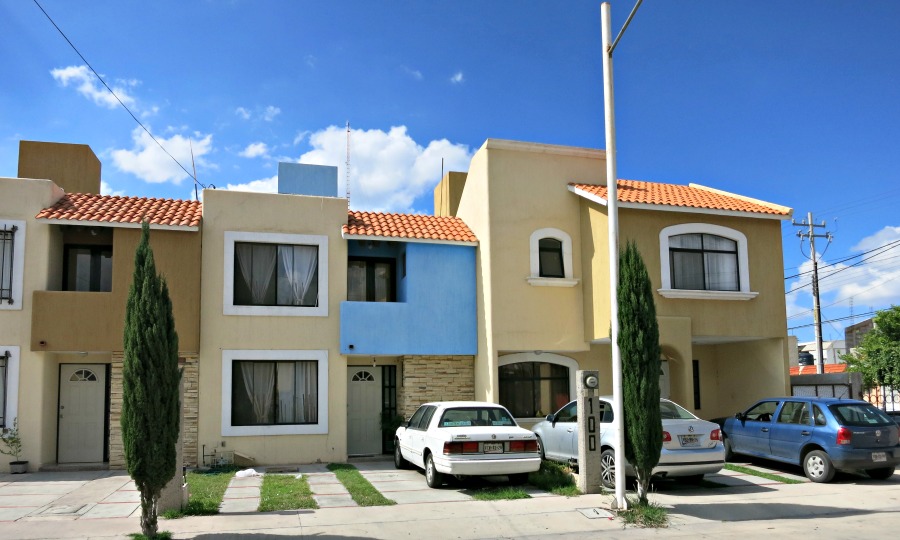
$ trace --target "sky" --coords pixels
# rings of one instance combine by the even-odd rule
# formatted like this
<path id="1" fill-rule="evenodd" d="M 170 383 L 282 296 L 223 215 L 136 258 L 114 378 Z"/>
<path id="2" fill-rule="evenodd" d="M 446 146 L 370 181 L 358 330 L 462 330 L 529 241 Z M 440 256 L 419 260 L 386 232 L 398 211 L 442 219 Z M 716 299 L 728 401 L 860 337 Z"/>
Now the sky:
<path id="1" fill-rule="evenodd" d="M 353 209 L 431 213 L 433 189 L 445 170 L 465 171 L 472 155 L 488 137 L 604 149 L 600 2 L 372 1 L 179 0 L 38 1 L 82 56 L 62 36 L 34 0 L 0 2 L 0 66 L 4 75 L 0 101 L 0 176 L 16 177 L 19 139 L 89 144 L 103 163 L 103 193 L 193 199 L 191 151 L 200 186 L 273 192 L 278 161 L 337 165 L 339 179 L 346 179 L 347 121 L 350 125 L 350 198 Z M 696 183 L 791 207 L 799 223 L 811 212 L 820 238 L 816 238 L 824 340 L 843 339 L 843 327 L 900 302 L 900 56 L 900 1 L 778 1 L 646 0 L 614 51 L 617 164 L 620 178 L 680 184 Z M 802 342 L 813 340 L 810 244 L 788 220 L 782 223 L 783 267 L 785 282 L 788 330 Z M 612 2 L 612 30 L 617 34 L 635 3 L 631 0 Z M 147 128 L 179 163 L 163 153 L 138 122 Z M 114 91 L 118 101 L 90 71 L 89 63 Z"/>

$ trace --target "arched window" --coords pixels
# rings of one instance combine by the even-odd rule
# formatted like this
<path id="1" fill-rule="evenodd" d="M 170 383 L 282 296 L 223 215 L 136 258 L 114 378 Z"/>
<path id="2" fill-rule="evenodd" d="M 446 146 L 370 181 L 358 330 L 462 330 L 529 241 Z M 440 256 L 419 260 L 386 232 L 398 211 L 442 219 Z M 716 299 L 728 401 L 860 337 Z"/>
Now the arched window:
<path id="1" fill-rule="evenodd" d="M 499 402 L 503 405 L 517 418 L 540 418 L 556 411 L 570 401 L 574 395 L 574 379 L 578 364 L 574 359 L 551 353 L 517 353 L 504 356 L 499 359 Z"/>
<path id="2" fill-rule="evenodd" d="M 749 289 L 749 266 L 746 236 L 739 231 L 722 226 L 700 223 L 691 223 L 666 227 L 660 233 L 661 295 L 668 298 L 714 299 L 748 300 L 758 295 Z"/>
<path id="3" fill-rule="evenodd" d="M 578 280 L 574 278 L 572 255 L 572 242 L 570 236 L 563 231 L 553 228 L 545 228 L 534 231 L 530 238 L 530 274 L 527 281 L 532 285 L 570 287 L 577 284 Z"/>

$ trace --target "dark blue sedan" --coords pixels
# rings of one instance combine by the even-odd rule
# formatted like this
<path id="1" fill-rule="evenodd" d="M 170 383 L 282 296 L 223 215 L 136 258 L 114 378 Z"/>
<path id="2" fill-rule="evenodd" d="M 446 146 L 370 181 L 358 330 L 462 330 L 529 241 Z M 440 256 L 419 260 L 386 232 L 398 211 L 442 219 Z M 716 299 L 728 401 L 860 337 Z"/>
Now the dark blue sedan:
<path id="1" fill-rule="evenodd" d="M 814 482 L 829 482 L 837 470 L 863 470 L 873 479 L 886 479 L 891 477 L 900 461 L 900 447 L 898 443 L 898 425 L 881 410 L 864 401 L 833 398 L 801 397 L 776 397 L 761 400 L 733 417 L 718 420 L 723 429 L 726 460 L 734 454 L 746 454 L 802 466 L 806 476 Z"/>

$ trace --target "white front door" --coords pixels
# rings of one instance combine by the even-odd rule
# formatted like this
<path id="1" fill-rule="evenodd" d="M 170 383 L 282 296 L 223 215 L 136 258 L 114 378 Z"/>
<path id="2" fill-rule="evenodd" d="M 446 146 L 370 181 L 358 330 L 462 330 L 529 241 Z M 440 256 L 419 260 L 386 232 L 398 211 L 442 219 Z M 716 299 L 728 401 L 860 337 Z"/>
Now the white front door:
<path id="1" fill-rule="evenodd" d="M 382 387 L 381 367 L 370 367 L 348 366 L 348 455 L 373 455 L 382 453 L 382 434 L 380 426 Z"/>
<path id="2" fill-rule="evenodd" d="M 104 445 L 106 370 L 105 364 L 60 364 L 60 377 L 58 421 L 58 463 L 87 463 L 102 462 L 104 457 Z"/>

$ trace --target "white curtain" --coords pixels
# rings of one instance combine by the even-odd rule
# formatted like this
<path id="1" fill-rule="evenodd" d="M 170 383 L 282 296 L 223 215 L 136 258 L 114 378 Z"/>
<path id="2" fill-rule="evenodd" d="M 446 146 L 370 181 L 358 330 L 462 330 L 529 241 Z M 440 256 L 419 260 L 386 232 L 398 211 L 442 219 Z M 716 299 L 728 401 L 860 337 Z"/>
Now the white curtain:
<path id="1" fill-rule="evenodd" d="M 317 410 L 318 401 L 317 388 L 317 363 L 310 361 L 295 363 L 295 386 L 296 398 L 295 402 L 296 420 L 299 423 L 317 423 L 318 419 Z"/>
<path id="2" fill-rule="evenodd" d="M 728 291 L 735 291 L 739 290 L 737 256 L 736 254 L 711 253 L 705 253 L 706 279 L 707 289 L 711 290 Z"/>
<path id="3" fill-rule="evenodd" d="M 270 284 L 272 275 L 276 262 L 276 246 L 272 245 L 241 243 L 235 243 L 235 250 L 242 276 L 251 291 L 251 297 L 254 304 L 262 304 Z"/>
<path id="4" fill-rule="evenodd" d="M 304 306 L 303 301 L 310 289 L 317 268 L 318 248 L 314 246 L 306 246 L 302 245 L 294 246 L 283 245 L 278 247 L 280 265 L 279 270 L 278 305 Z M 311 305 L 317 305 L 317 298 Z"/>
<path id="5" fill-rule="evenodd" d="M 272 401 L 275 377 L 275 364 L 271 362 L 259 362 L 245 361 L 240 363 L 245 389 L 248 397 L 252 403 L 255 423 L 260 424 L 267 424 L 272 423 Z"/>

